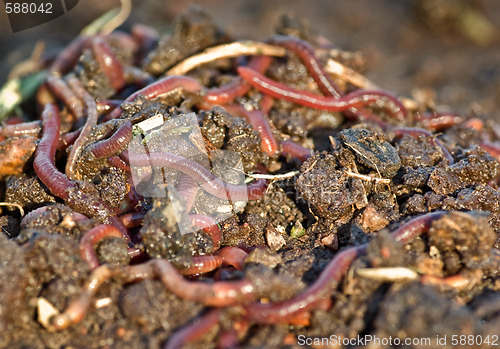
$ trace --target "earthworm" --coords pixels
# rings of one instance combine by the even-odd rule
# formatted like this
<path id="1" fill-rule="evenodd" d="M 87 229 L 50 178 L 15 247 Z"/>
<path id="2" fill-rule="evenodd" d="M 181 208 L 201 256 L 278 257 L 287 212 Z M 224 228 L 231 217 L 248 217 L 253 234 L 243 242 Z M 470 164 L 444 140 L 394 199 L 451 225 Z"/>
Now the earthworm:
<path id="1" fill-rule="evenodd" d="M 271 97 L 267 95 L 263 95 L 261 101 L 261 110 L 264 115 L 268 115 L 274 103 L 274 99 Z"/>
<path id="2" fill-rule="evenodd" d="M 179 273 L 186 276 L 197 275 L 210 272 L 218 268 L 222 263 L 223 259 L 218 256 L 205 255 L 203 256 L 196 256 L 192 257 L 192 261 L 190 262 L 188 267 L 183 269 L 178 269 Z"/>
<path id="3" fill-rule="evenodd" d="M 201 338 L 202 336 L 211 331 L 218 325 L 221 318 L 221 309 L 211 309 L 199 319 L 181 329 L 173 334 L 164 346 L 164 349 L 177 349 L 182 348 L 186 345 L 195 341 Z"/>
<path id="4" fill-rule="evenodd" d="M 85 233 L 82 237 L 79 244 L 80 252 L 81 259 L 86 262 L 89 266 L 91 270 L 96 269 L 99 265 L 99 261 L 95 253 L 94 248 L 95 245 L 104 238 L 111 237 L 122 238 L 122 233 L 118 229 L 110 225 L 102 224 L 93 228 Z"/>
<path id="5" fill-rule="evenodd" d="M 47 206 L 43 206 L 36 209 L 30 212 L 24 216 L 21 222 L 21 228 L 25 228 L 31 221 L 34 221 L 54 207 L 53 205 L 49 205 Z M 82 221 L 89 220 L 89 218 L 77 212 L 72 211 L 68 216 L 69 216 L 76 222 Z"/>
<path id="6" fill-rule="evenodd" d="M 184 199 L 185 203 L 185 213 L 189 213 L 196 199 L 199 189 L 197 185 L 191 177 L 185 174 L 183 174 L 179 180 L 178 184 L 177 189 L 178 194 Z"/>
<path id="7" fill-rule="evenodd" d="M 327 96 L 339 98 L 344 94 L 337 84 L 333 80 L 329 74 L 324 70 L 320 61 L 316 55 L 313 48 L 308 42 L 292 36 L 276 36 L 270 39 L 270 43 L 283 47 L 289 50 L 299 57 L 318 86 L 319 89 Z M 383 127 L 386 126 L 386 122 L 376 115 L 364 109 L 350 108 L 343 112 L 349 117 L 363 118 L 375 122 Z M 406 108 L 394 98 L 393 101 L 402 110 L 402 114 L 406 115 Z"/>
<path id="8" fill-rule="evenodd" d="M 109 158 L 108 159 L 108 163 L 112 166 L 122 170 L 126 172 L 130 172 L 130 166 L 118 156 L 113 156 Z"/>
<path id="9" fill-rule="evenodd" d="M 313 153 L 313 151 L 307 148 L 306 148 L 295 142 L 290 140 L 287 140 L 282 142 L 282 155 L 286 156 L 289 155 L 303 162 L 304 161 L 311 157 Z"/>
<path id="10" fill-rule="evenodd" d="M 439 219 L 447 214 L 445 211 L 436 211 L 434 212 L 428 213 L 411 220 L 401 226 L 397 229 L 391 234 L 395 240 L 401 242 L 406 243 L 410 241 L 416 237 L 427 232 L 431 226 L 433 221 Z"/>
<path id="11" fill-rule="evenodd" d="M 305 106 L 317 109 L 331 111 L 343 111 L 354 107 L 358 107 L 376 103 L 386 98 L 389 103 L 383 103 L 387 110 L 397 119 L 404 119 L 406 116 L 406 110 L 402 104 L 395 97 L 384 91 L 366 90 L 358 90 L 337 98 L 320 96 L 306 91 L 301 91 L 285 85 L 268 78 L 246 67 L 238 67 L 236 71 L 251 85 L 262 92 L 275 98 L 283 99 Z"/>
<path id="12" fill-rule="evenodd" d="M 239 271 L 243 270 L 244 262 L 248 255 L 249 254 L 240 248 L 236 247 L 229 246 L 223 248 L 216 252 L 216 255 L 220 256 L 223 260 L 223 264 L 230 265 Z"/>
<path id="13" fill-rule="evenodd" d="M 273 134 L 268 121 L 265 116 L 263 112 L 259 110 L 255 110 L 249 111 L 245 109 L 242 105 L 232 104 L 228 104 L 221 107 L 231 114 L 240 117 L 245 118 L 252 128 L 258 132 L 261 138 L 261 150 L 271 156 L 275 155 L 278 149 L 278 145 L 276 140 Z"/>
<path id="14" fill-rule="evenodd" d="M 228 282 L 221 281 L 210 284 L 205 282 L 185 280 L 171 263 L 164 259 L 154 259 L 145 263 L 123 267 L 112 270 L 106 264 L 98 267 L 92 271 L 89 280 L 86 284 L 81 295 L 76 299 L 72 301 L 63 313 L 54 317 L 51 321 L 53 328 L 57 330 L 63 329 L 82 320 L 91 304 L 92 299 L 103 283 L 114 276 L 120 276 L 128 283 L 158 277 L 167 289 L 182 299 L 202 303 L 208 306 L 223 307 L 248 303 L 256 299 L 255 289 L 252 283 L 247 280 Z"/>
<path id="15" fill-rule="evenodd" d="M 56 330 L 61 330 L 66 328 L 73 324 L 80 322 L 84 317 L 87 310 L 90 306 L 93 298 L 99 289 L 101 285 L 111 277 L 113 273 L 111 269 L 106 265 L 102 265 L 93 270 L 88 281 L 85 284 L 83 293 L 75 300 L 71 302 L 64 312 L 51 318 L 51 325 Z"/>
<path id="16" fill-rule="evenodd" d="M 72 208 L 76 211 L 81 213 L 82 209 L 86 215 L 105 221 L 113 225 L 120 230 L 124 238 L 130 241 L 128 231 L 118 218 L 112 214 L 111 208 L 102 202 L 100 198 L 92 197 L 82 192 L 78 186 L 56 168 L 55 163 L 55 155 L 60 138 L 60 122 L 58 110 L 56 106 L 52 104 L 46 104 L 41 116 L 42 126 L 42 137 L 36 150 L 33 165 L 35 172 L 41 181 L 45 184 L 52 194 L 62 199 Z"/>
<path id="17" fill-rule="evenodd" d="M 298 38 L 290 36 L 283 36 L 279 35 L 270 39 L 269 43 L 274 45 L 283 47 L 289 50 L 299 57 L 306 67 L 321 91 L 328 96 L 339 97 L 343 94 L 341 90 L 329 75 L 324 70 L 311 45 L 307 42 Z"/>
<path id="18" fill-rule="evenodd" d="M 250 90 L 251 86 L 242 78 L 239 76 L 234 78 L 231 82 L 219 87 L 210 89 L 203 97 L 204 101 L 212 104 L 223 105 L 230 103 L 235 99 L 244 95 Z M 272 59 L 270 56 L 255 56 L 252 57 L 248 66 L 262 74 L 266 71 L 270 64 Z"/>
<path id="19" fill-rule="evenodd" d="M 90 136 L 93 126 L 97 124 L 97 117 L 98 119 L 96 103 L 94 99 L 85 89 L 80 81 L 76 77 L 73 73 L 67 76 L 69 86 L 71 87 L 78 97 L 84 101 L 87 108 L 87 117 L 80 133 L 74 142 L 70 152 L 69 152 L 65 170 L 66 175 L 71 179 L 75 179 L 78 177 L 75 171 L 76 164 L 82 152 L 82 150 L 87 141 L 87 138 Z"/>
<path id="20" fill-rule="evenodd" d="M 128 228 L 134 228 L 142 225 L 143 220 L 145 215 L 143 212 L 130 212 L 132 213 L 127 213 L 119 216 L 120 219 L 124 225 Z"/>
<path id="21" fill-rule="evenodd" d="M 34 169 L 40 179 L 49 189 L 54 195 L 63 199 L 68 199 L 69 193 L 67 189 L 75 185 L 55 167 L 55 155 L 60 137 L 60 125 L 59 114 L 56 106 L 52 104 L 46 104 L 41 116 L 43 134 L 35 153 L 34 164 Z"/>
<path id="22" fill-rule="evenodd" d="M 477 118 L 472 118 L 463 123 L 463 126 L 467 128 L 471 128 L 477 131 L 479 131 L 483 129 L 484 127 L 484 123 L 481 119 Z"/>
<path id="23" fill-rule="evenodd" d="M 123 103 L 123 100 L 113 99 L 109 99 L 105 100 L 99 101 L 96 104 L 97 110 L 99 114 L 110 112 L 119 106 Z"/>
<path id="24" fill-rule="evenodd" d="M 346 249 L 340 252 L 331 260 L 315 282 L 305 290 L 293 298 L 285 301 L 275 303 L 267 304 L 258 303 L 245 307 L 246 313 L 245 317 L 250 320 L 260 323 L 274 324 L 277 323 L 286 323 L 290 320 L 295 318 L 301 314 L 314 308 L 323 299 L 329 296 L 336 287 L 354 260 L 359 256 L 365 253 L 367 248 L 366 244 Z"/>
<path id="25" fill-rule="evenodd" d="M 70 88 L 66 82 L 62 78 L 54 76 L 48 76 L 46 82 L 47 86 L 51 92 L 55 94 L 59 99 L 61 99 L 78 121 L 84 117 L 83 106 L 82 102 Z"/>
<path id="26" fill-rule="evenodd" d="M 424 128 L 434 131 L 439 131 L 461 123 L 463 120 L 463 118 L 457 114 L 448 112 L 444 113 L 430 112 L 423 113 L 416 113 L 415 120 L 421 123 Z"/>
<path id="27" fill-rule="evenodd" d="M 107 139 L 99 141 L 89 146 L 88 150 L 97 158 L 111 157 L 121 152 L 129 143 L 132 139 L 132 124 L 130 120 L 126 120 L 118 129 L 114 134 Z"/>
<path id="28" fill-rule="evenodd" d="M 80 55 L 83 49 L 88 43 L 90 37 L 86 36 L 78 36 L 66 47 L 59 53 L 54 61 L 51 65 L 49 71 L 57 75 L 61 75 L 65 74 L 72 69 L 77 62 Z"/>
<path id="29" fill-rule="evenodd" d="M 145 154 L 124 153 L 122 154 L 128 156 L 128 162 L 130 166 L 145 167 L 154 166 L 171 168 L 182 172 L 190 176 L 207 192 L 219 198 L 235 201 L 257 200 L 264 194 L 268 183 L 264 180 L 258 180 L 248 185 L 235 185 L 225 183 L 199 164 L 193 161 L 178 155 L 166 152 Z"/>
<path id="30" fill-rule="evenodd" d="M 213 218 L 209 216 L 203 215 L 197 215 L 193 214 L 189 216 L 193 225 L 200 228 L 207 234 L 212 238 L 215 251 L 220 247 L 220 243 L 222 238 L 222 233 L 218 225 L 217 221 Z"/>
<path id="31" fill-rule="evenodd" d="M 195 93 L 201 91 L 202 85 L 195 79 L 185 76 L 172 75 L 161 79 L 135 92 L 126 98 L 124 102 L 133 102 L 139 95 L 143 95 L 147 99 L 151 99 L 163 94 L 167 93 L 177 88 L 183 88 L 186 92 Z M 117 118 L 122 114 L 122 108 L 117 108 L 105 118 L 107 120 Z"/>
<path id="32" fill-rule="evenodd" d="M 119 91 L 125 84 L 123 68 L 121 64 L 113 53 L 110 47 L 104 39 L 100 37 L 95 37 L 92 41 L 91 46 L 94 56 L 97 62 L 100 69 L 108 79 L 109 83 L 115 91 Z"/>
<path id="33" fill-rule="evenodd" d="M 171 263 L 163 259 L 157 259 L 150 262 L 155 273 L 160 279 L 165 287 L 182 299 L 201 303 L 208 306 L 223 307 L 248 303 L 252 301 L 256 298 L 255 287 L 249 280 L 242 280 L 231 282 L 222 281 L 209 284 L 202 282 L 193 282 L 185 280 L 179 273 Z"/>
<path id="34" fill-rule="evenodd" d="M 430 137 L 430 141 L 434 144 L 439 146 L 443 153 L 444 158 L 448 161 L 448 165 L 452 165 L 454 162 L 454 158 L 448 150 L 444 145 L 442 141 L 433 137 L 433 134 L 429 131 L 421 128 L 407 127 L 394 127 L 390 129 L 394 134 L 396 139 L 401 139 L 404 135 L 408 135 L 414 137 L 424 136 L 425 137 Z"/>
<path id="35" fill-rule="evenodd" d="M 34 136 L 34 137 L 38 136 L 41 130 L 41 124 L 39 120 L 34 121 L 26 122 L 15 124 L 5 124 L 0 127 L 0 135 L 6 138 L 9 137 L 30 136 Z"/>

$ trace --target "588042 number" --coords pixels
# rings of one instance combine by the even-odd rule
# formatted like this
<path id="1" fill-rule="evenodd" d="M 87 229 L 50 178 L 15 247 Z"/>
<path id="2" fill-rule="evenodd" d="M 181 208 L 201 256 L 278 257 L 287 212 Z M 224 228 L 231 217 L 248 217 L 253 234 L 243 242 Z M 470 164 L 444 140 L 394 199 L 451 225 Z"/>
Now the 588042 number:
<path id="1" fill-rule="evenodd" d="M 33 2 L 31 3 L 27 2 L 23 3 L 14 3 L 9 2 L 5 3 L 6 13 L 9 14 L 13 13 L 14 14 L 35 14 L 39 13 L 48 14 L 52 14 L 52 3 L 49 2 L 45 3 L 37 3 Z"/>

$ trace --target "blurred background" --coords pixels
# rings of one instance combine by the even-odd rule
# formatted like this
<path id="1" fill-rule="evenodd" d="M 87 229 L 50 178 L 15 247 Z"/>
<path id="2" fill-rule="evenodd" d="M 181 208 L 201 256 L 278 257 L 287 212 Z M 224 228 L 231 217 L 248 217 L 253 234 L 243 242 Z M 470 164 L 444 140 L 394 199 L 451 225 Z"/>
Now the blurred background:
<path id="1" fill-rule="evenodd" d="M 282 14 L 294 15 L 298 18 L 307 22 L 315 32 L 327 38 L 340 50 L 360 51 L 366 59 L 366 75 L 378 85 L 398 95 L 435 95 L 436 104 L 464 114 L 483 114 L 500 122 L 500 0 L 322 0 L 305 1 L 301 0 L 185 0 L 181 1 L 165 0 L 132 0 L 133 7 L 131 16 L 120 29 L 127 30 L 131 24 L 139 22 L 153 26 L 162 34 L 170 33 L 175 16 L 194 4 L 202 6 L 212 15 L 215 21 L 235 38 L 264 40 L 272 34 Z M 12 33 L 2 4 L 0 16 L 0 84 L 3 85 L 12 66 L 29 57 L 36 43 L 43 40 L 47 50 L 65 46 L 79 33 L 82 28 L 107 11 L 120 5 L 119 0 L 80 0 L 77 6 L 65 15 L 48 23 L 17 33 Z"/>

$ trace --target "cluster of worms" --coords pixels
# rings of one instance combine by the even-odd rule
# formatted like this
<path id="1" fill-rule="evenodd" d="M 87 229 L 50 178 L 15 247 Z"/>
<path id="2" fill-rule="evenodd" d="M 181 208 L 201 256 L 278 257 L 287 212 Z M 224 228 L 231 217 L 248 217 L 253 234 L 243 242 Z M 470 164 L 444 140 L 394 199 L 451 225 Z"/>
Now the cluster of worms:
<path id="1" fill-rule="evenodd" d="M 349 269 L 353 261 L 366 253 L 367 244 L 342 249 L 326 266 L 317 279 L 304 290 L 290 299 L 279 302 L 261 302 L 257 288 L 251 280 L 245 278 L 235 281 L 199 281 L 194 277 L 228 266 L 241 271 L 249 252 L 245 247 L 222 246 L 222 232 L 217 221 L 207 215 L 193 213 L 188 215 L 194 227 L 200 227 L 213 240 L 214 254 L 195 256 L 188 267 L 178 268 L 167 259 L 148 257 L 140 248 L 141 236 L 135 233 L 146 215 L 139 203 L 143 200 L 130 182 L 127 209 L 112 207 L 83 185 L 77 163 L 87 157 L 100 159 L 130 175 L 130 166 L 153 166 L 169 168 L 182 173 L 177 188 L 189 213 L 199 190 L 220 198 L 259 200 L 270 184 L 268 179 L 261 178 L 244 185 L 227 184 L 195 161 L 167 151 L 139 155 L 125 150 L 132 139 L 135 120 L 126 116 L 124 107 L 140 101 L 153 100 L 176 91 L 195 100 L 195 112 L 220 107 L 233 116 L 243 118 L 260 135 L 261 151 L 271 158 L 293 159 L 299 164 L 311 157 L 314 151 L 285 137 L 276 137 L 277 132 L 268 115 L 276 100 L 282 100 L 310 108 L 331 112 L 341 112 L 347 120 L 373 123 L 397 139 L 404 136 L 432 138 L 435 145 L 441 148 L 448 165 L 453 165 L 454 159 L 446 146 L 433 134 L 464 121 L 456 114 L 420 113 L 410 112 L 400 98 L 382 90 L 357 88 L 346 92 L 338 86 L 317 55 L 312 45 L 301 39 L 290 36 L 276 36 L 264 43 L 246 43 L 251 49 L 221 58 L 236 57 L 238 64 L 234 69 L 232 80 L 220 86 L 208 88 L 188 72 L 205 62 L 199 54 L 189 57 L 161 77 L 151 77 L 133 65 L 127 66 L 116 57 L 110 41 L 124 50 L 132 49 L 144 55 L 156 45 L 157 38 L 152 30 L 142 25 L 131 34 L 112 33 L 107 36 L 78 37 L 54 59 L 49 68 L 50 75 L 39 89 L 35 98 L 42 113 L 39 121 L 3 125 L 0 130 L 1 139 L 27 135 L 39 138 L 33 162 L 34 172 L 51 194 L 73 210 L 78 220 L 93 219 L 101 223 L 82 235 L 80 242 L 80 258 L 88 264 L 91 273 L 81 295 L 72 301 L 63 312 L 52 317 L 49 326 L 51 330 L 62 330 L 82 320 L 91 306 L 95 295 L 107 279 L 118 278 L 129 283 L 151 278 L 159 279 L 167 289 L 181 299 L 203 304 L 207 308 L 200 317 L 175 332 L 165 343 L 165 348 L 179 348 L 198 339 L 217 328 L 227 307 L 240 307 L 232 328 L 221 329 L 218 337 L 219 347 L 237 346 L 241 328 L 249 328 L 251 324 L 307 324 L 312 312 L 331 308 L 331 296 Z M 295 55 L 306 68 L 321 93 L 314 93 L 293 88 L 265 76 L 270 64 L 286 54 Z M 83 52 L 91 52 L 118 99 L 97 99 L 88 92 L 88 88 L 73 70 Z M 122 238 L 128 243 L 132 264 L 118 267 L 100 263 L 95 251 L 96 245 L 105 238 Z M 435 211 L 410 220 L 391 233 L 393 239 L 405 243 L 427 232 L 432 222 L 447 214 L 443 211 Z M 238 102 L 239 98 L 256 92 L 261 94 L 260 105 L 250 108 Z M 486 141 L 480 145 L 495 158 L 500 159 L 500 148 Z M 471 128 L 479 129 L 483 127 L 481 120 L 473 119 L 467 122 Z M 45 206 L 29 213 L 26 219 L 42 214 Z M 92 136 L 97 128 L 108 130 L 98 139 Z M 73 126 L 62 131 L 60 122 L 68 123 L 68 118 Z M 411 124 L 412 120 L 423 128 L 400 126 Z M 64 170 L 56 157 L 65 159 Z M 62 108 L 66 108 L 65 118 L 61 114 Z"/>

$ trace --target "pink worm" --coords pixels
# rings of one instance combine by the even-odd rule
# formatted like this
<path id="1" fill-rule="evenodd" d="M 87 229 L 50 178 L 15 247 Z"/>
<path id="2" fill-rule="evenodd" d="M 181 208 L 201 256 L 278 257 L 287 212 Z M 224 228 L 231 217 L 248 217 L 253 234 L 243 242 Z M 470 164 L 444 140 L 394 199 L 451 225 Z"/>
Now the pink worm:
<path id="1" fill-rule="evenodd" d="M 301 161 L 304 161 L 311 157 L 313 153 L 313 151 L 298 144 L 290 140 L 289 140 L 282 142 L 282 153 L 284 156 L 291 155 L 291 156 L 296 158 Z"/>
<path id="2" fill-rule="evenodd" d="M 129 144 L 132 139 L 132 124 L 130 120 L 126 120 L 118 129 L 112 136 L 107 139 L 99 141 L 89 146 L 88 150 L 97 158 L 105 158 L 114 156 L 119 153 Z"/>
<path id="3" fill-rule="evenodd" d="M 247 257 L 248 257 L 248 253 L 240 248 L 236 247 L 229 246 L 231 247 L 225 247 L 216 252 L 218 256 L 222 257 L 224 264 L 233 266 L 236 269 L 240 271 L 243 270 L 244 262 Z"/>
<path id="4" fill-rule="evenodd" d="M 117 91 L 121 89 L 125 84 L 123 68 L 121 64 L 113 53 L 110 47 L 104 39 L 100 37 L 95 37 L 92 41 L 91 47 L 95 58 L 101 70 L 107 77 L 111 86 Z"/>
<path id="5" fill-rule="evenodd" d="M 101 201 L 100 198 L 91 197 L 87 194 L 82 192 L 75 183 L 57 169 L 55 165 L 55 155 L 60 138 L 60 123 L 58 110 L 56 106 L 52 104 L 46 104 L 41 116 L 43 133 L 42 137 L 36 150 L 33 166 L 36 173 L 40 180 L 45 184 L 52 194 L 64 200 L 71 207 L 76 211 L 84 210 L 86 215 L 105 220 L 119 229 L 125 239 L 130 242 L 130 237 L 126 228 L 117 217 L 112 214 L 112 209 Z M 82 202 L 88 203 L 82 206 Z"/>
<path id="6" fill-rule="evenodd" d="M 212 217 L 204 215 L 193 215 L 188 215 L 191 219 L 192 224 L 200 228 L 212 238 L 214 245 L 214 249 L 216 250 L 220 247 L 220 243 L 222 238 L 222 233 L 219 227 L 217 222 Z"/>
<path id="7" fill-rule="evenodd" d="M 363 90 L 358 90 L 337 98 L 320 96 L 306 91 L 301 91 L 277 82 L 262 75 L 246 67 L 237 68 L 239 74 L 251 85 L 262 92 L 272 97 L 283 99 L 305 106 L 317 109 L 331 111 L 344 111 L 352 108 L 364 106 L 372 104 L 384 99 L 389 100 L 391 105 L 388 109 L 397 119 L 404 119 L 406 116 L 405 108 L 395 97 L 386 92 L 381 91 Z M 385 106 L 389 107 L 386 102 Z"/>
<path id="8" fill-rule="evenodd" d="M 188 267 L 184 269 L 180 269 L 179 272 L 182 275 L 197 275 L 207 273 L 216 269 L 222 264 L 222 258 L 218 256 L 212 256 L 206 255 L 208 256 L 198 256 L 192 257 L 192 261 Z"/>
<path id="9" fill-rule="evenodd" d="M 267 187 L 267 182 L 264 180 L 259 180 L 246 186 L 240 186 L 225 183 L 215 176 L 201 165 L 193 161 L 172 153 L 164 152 L 160 153 L 140 154 L 128 154 L 130 166 L 145 167 L 155 166 L 160 167 L 168 167 L 182 172 L 190 176 L 207 192 L 217 197 L 234 201 L 256 200 L 262 197 Z"/>
<path id="10" fill-rule="evenodd" d="M 186 326 L 172 335 L 172 336 L 167 342 L 162 349 L 178 349 L 184 347 L 188 344 L 193 342 L 199 339 L 218 325 L 221 317 L 221 309 L 213 309 L 209 311 L 199 319 L 195 320 L 193 323 Z"/>
<path id="11" fill-rule="evenodd" d="M 113 226 L 109 225 L 102 224 L 93 228 L 84 234 L 80 241 L 80 253 L 81 257 L 89 266 L 91 270 L 92 270 L 99 266 L 99 262 L 97 257 L 94 251 L 94 246 L 100 241 L 104 238 L 111 237 L 122 238 L 122 233 L 118 229 Z"/>
<path id="12" fill-rule="evenodd" d="M 229 83 L 217 88 L 210 89 L 204 96 L 204 101 L 212 104 L 223 105 L 230 103 L 235 99 L 244 95 L 250 90 L 251 86 L 241 77 L 236 77 Z M 263 74 L 269 66 L 272 58 L 268 56 L 255 56 L 250 60 L 249 67 Z"/>
<path id="13" fill-rule="evenodd" d="M 124 102 L 133 102 L 139 95 L 143 95 L 147 99 L 151 99 L 163 94 L 167 93 L 177 88 L 183 88 L 186 92 L 195 93 L 201 91 L 202 87 L 198 81 L 192 78 L 185 76 L 172 75 L 161 79 L 131 94 Z M 122 108 L 117 108 L 105 118 L 106 120 L 118 118 L 122 112 Z"/>
<path id="14" fill-rule="evenodd" d="M 270 156 L 274 156 L 278 149 L 278 145 L 276 140 L 273 134 L 270 126 L 268 121 L 264 115 L 262 111 L 258 110 L 247 111 L 243 106 L 234 104 L 221 106 L 229 113 L 246 119 L 252 127 L 255 130 L 260 133 L 261 141 L 261 150 L 266 153 Z"/>

